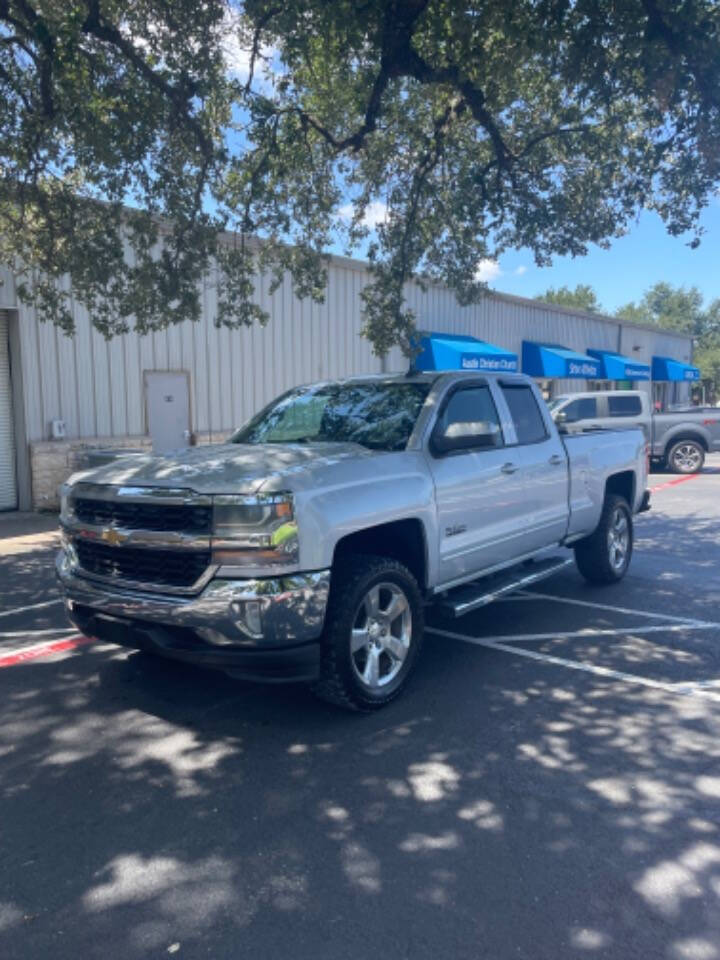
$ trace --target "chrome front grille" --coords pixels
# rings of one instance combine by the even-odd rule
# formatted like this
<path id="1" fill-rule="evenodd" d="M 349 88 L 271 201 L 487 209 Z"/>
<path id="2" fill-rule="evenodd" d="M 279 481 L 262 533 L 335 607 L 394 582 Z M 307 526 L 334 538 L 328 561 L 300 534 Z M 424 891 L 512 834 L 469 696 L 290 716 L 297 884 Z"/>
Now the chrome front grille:
<path id="1" fill-rule="evenodd" d="M 82 523 L 98 526 L 108 526 L 112 524 L 123 529 L 153 531 L 189 533 L 210 535 L 212 531 L 212 507 L 208 505 L 179 504 L 156 502 L 127 502 L 97 499 L 77 496 L 73 504 L 75 517 Z"/>
<path id="2" fill-rule="evenodd" d="M 81 569 L 93 575 L 112 580 L 131 581 L 135 583 L 146 583 L 159 586 L 187 588 L 192 587 L 204 574 L 210 563 L 210 551 L 186 550 L 163 550 L 122 546 L 110 546 L 100 542 L 76 537 L 73 544 Z"/>
<path id="3" fill-rule="evenodd" d="M 60 519 L 72 546 L 78 572 L 133 589 L 191 594 L 197 592 L 212 576 L 211 558 L 212 498 L 181 489 L 102 485 L 81 483 L 73 487 L 66 515 Z"/>

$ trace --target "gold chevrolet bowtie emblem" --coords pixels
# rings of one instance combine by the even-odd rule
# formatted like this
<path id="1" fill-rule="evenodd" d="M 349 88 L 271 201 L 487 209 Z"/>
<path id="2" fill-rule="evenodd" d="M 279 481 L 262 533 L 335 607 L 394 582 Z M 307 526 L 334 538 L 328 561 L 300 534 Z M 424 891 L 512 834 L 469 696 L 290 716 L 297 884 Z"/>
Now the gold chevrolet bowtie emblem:
<path id="1" fill-rule="evenodd" d="M 126 540 L 126 536 L 116 529 L 111 527 L 112 528 L 107 528 L 102 531 L 101 538 L 104 542 L 114 546 L 116 546 L 122 543 Z"/>

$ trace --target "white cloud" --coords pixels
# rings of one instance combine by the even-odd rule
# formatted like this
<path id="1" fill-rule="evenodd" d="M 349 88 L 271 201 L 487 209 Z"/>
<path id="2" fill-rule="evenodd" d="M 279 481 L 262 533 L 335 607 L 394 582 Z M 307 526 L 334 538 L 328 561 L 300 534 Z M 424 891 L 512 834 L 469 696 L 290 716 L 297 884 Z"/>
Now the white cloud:
<path id="1" fill-rule="evenodd" d="M 372 201 L 367 207 L 361 221 L 362 225 L 372 230 L 380 223 L 384 222 L 387 218 L 388 210 L 387 205 L 381 201 Z M 354 212 L 354 205 L 351 203 L 346 203 L 339 209 L 339 213 L 342 218 L 348 221 L 352 219 Z"/>
<path id="2" fill-rule="evenodd" d="M 499 277 L 502 273 L 499 263 L 495 260 L 488 258 L 482 258 L 477 265 L 475 275 L 475 280 L 487 283 Z"/>
<path id="3" fill-rule="evenodd" d="M 521 276 L 525 274 L 528 269 L 526 265 L 520 265 L 514 269 L 513 273 L 517 276 Z"/>

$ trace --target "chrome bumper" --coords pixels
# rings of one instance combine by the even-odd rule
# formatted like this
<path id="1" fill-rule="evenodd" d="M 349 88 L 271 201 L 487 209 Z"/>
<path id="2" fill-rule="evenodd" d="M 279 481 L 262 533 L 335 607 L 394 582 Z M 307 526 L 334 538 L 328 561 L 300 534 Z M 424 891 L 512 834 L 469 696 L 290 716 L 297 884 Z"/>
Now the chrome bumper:
<path id="1" fill-rule="evenodd" d="M 64 593 L 68 615 L 82 630 L 84 617 L 125 622 L 131 627 L 138 624 L 163 628 L 163 634 L 174 631 L 184 634 L 183 649 L 188 650 L 188 633 L 193 633 L 205 652 L 264 651 L 295 646 L 317 640 L 323 628 L 330 581 L 330 570 L 296 574 L 275 579 L 233 580 L 214 579 L 195 597 L 170 596 L 122 589 L 100 580 L 82 575 L 73 565 L 67 553 L 61 549 L 56 561 L 56 572 Z M 164 645 L 170 645 L 166 635 Z"/>

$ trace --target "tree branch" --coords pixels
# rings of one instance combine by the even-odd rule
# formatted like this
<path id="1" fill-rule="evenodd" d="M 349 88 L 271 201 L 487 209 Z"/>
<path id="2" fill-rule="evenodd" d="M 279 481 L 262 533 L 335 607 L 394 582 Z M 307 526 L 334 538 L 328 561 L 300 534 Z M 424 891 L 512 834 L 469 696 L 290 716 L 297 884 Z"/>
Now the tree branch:
<path id="1" fill-rule="evenodd" d="M 256 25 L 254 31 L 250 57 L 248 78 L 244 88 L 247 95 L 250 91 L 254 77 L 254 73 L 256 61 L 260 53 L 259 51 L 262 31 L 266 28 L 271 19 L 281 12 L 282 8 L 278 7 L 273 7 L 266 11 Z"/>
<path id="2" fill-rule="evenodd" d="M 191 112 L 190 99 L 196 92 L 195 84 L 188 78 L 180 85 L 170 84 L 148 64 L 129 41 L 125 39 L 116 27 L 104 19 L 100 10 L 100 0 L 88 0 L 87 4 L 88 14 L 81 28 L 83 32 L 118 49 L 135 69 L 145 78 L 149 85 L 165 96 L 174 107 L 176 112 L 193 131 L 204 156 L 209 159 L 212 154 L 212 145 L 206 133 Z"/>
<path id="3" fill-rule="evenodd" d="M 17 5 L 25 18 L 26 24 L 10 14 L 8 1 L 4 0 L 0 5 L 0 18 L 10 24 L 32 44 L 37 44 L 41 50 L 40 58 L 25 48 L 39 69 L 39 90 L 44 115 L 51 120 L 55 114 L 55 107 L 52 88 L 53 74 L 53 60 L 55 52 L 55 42 L 48 29 L 43 18 L 24 0 L 16 0 Z"/>

